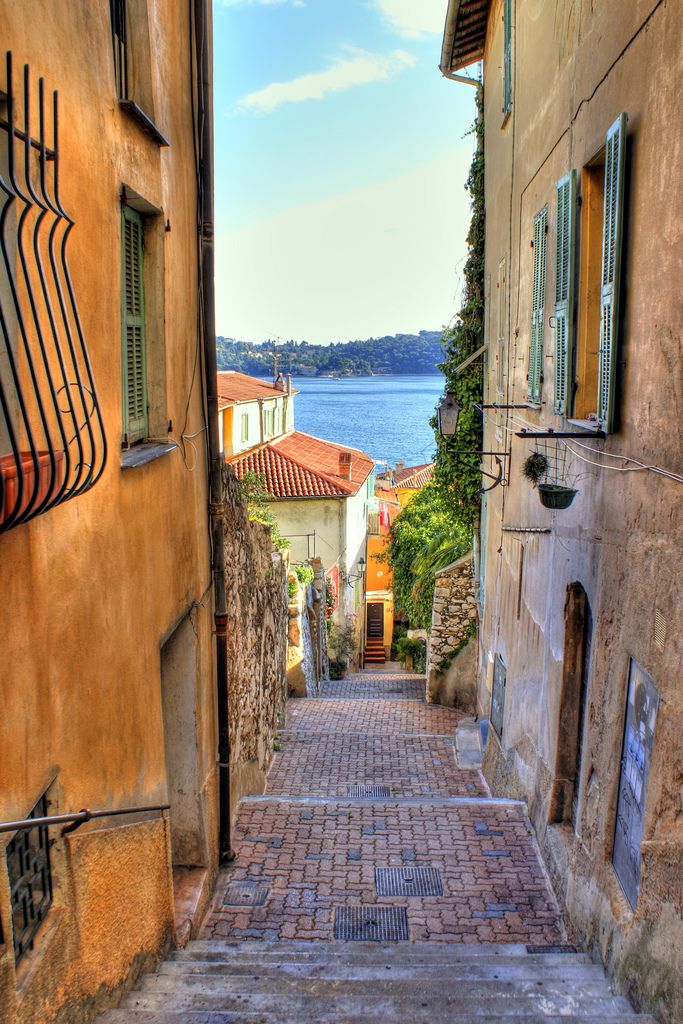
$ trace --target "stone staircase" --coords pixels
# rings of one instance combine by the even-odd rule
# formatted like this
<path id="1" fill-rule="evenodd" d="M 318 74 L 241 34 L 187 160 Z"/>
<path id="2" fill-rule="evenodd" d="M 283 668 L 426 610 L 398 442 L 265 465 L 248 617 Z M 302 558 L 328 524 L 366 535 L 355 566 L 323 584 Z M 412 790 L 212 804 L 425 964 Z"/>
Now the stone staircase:
<path id="1" fill-rule="evenodd" d="M 224 942 L 212 940 L 191 942 L 185 949 L 177 950 L 153 973 L 142 976 L 136 989 L 126 994 L 119 1009 L 109 1011 L 99 1018 L 100 1024 L 366 1024 L 549 1024 L 655 1024 L 653 1017 L 635 1014 L 627 1000 L 613 994 L 601 968 L 582 953 L 529 952 L 525 945 L 438 943 L 314 942 Z"/>
<path id="2" fill-rule="evenodd" d="M 375 638 L 367 637 L 364 652 L 364 664 L 384 664 L 386 661 L 384 643 L 382 638 Z"/>

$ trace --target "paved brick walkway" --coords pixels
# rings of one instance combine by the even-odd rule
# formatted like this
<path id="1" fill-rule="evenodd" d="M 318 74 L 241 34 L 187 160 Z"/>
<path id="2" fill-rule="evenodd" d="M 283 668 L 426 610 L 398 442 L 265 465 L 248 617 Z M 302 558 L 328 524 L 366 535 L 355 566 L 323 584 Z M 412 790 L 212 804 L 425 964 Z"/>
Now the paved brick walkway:
<path id="1" fill-rule="evenodd" d="M 235 861 L 219 880 L 216 899 L 204 927 L 204 938 L 333 940 L 335 908 L 363 905 L 406 907 L 410 940 L 470 943 L 507 942 L 550 944 L 563 941 L 562 921 L 543 873 L 530 824 L 520 804 L 491 800 L 480 772 L 458 768 L 453 738 L 459 714 L 454 710 L 429 705 L 414 696 L 417 688 L 424 694 L 424 678 L 373 674 L 326 685 L 320 698 L 290 701 L 282 743 L 270 769 L 266 794 L 242 801 L 234 833 Z M 378 896 L 376 886 L 377 868 L 437 868 L 444 895 Z M 262 886 L 260 906 L 225 905 L 226 896 L 240 898 Z M 387 786 L 388 796 L 349 796 L 349 786 Z"/>

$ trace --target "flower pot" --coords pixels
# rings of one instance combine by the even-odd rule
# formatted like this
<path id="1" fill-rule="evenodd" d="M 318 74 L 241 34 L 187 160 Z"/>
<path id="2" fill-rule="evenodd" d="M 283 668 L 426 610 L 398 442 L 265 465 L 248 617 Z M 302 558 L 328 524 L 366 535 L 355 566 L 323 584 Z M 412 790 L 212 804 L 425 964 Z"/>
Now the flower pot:
<path id="1" fill-rule="evenodd" d="M 34 508 L 38 507 L 49 494 L 54 495 L 61 486 L 64 479 L 64 451 L 54 452 L 55 467 L 53 480 L 50 456 L 48 452 L 42 451 L 36 453 L 39 482 L 35 498 L 31 501 L 35 484 L 35 466 L 30 452 L 21 452 L 21 468 L 23 479 L 23 487 L 20 505 L 16 512 L 17 518 L 29 510 L 29 504 Z M 3 485 L 2 489 L 3 499 L 0 505 L 0 525 L 15 512 L 19 491 L 18 467 L 14 454 L 0 456 L 0 475 Z"/>
<path id="2" fill-rule="evenodd" d="M 577 492 L 575 489 L 555 484 L 539 484 L 538 489 L 539 497 L 542 505 L 547 508 L 555 510 L 560 510 L 567 509 L 572 503 Z"/>

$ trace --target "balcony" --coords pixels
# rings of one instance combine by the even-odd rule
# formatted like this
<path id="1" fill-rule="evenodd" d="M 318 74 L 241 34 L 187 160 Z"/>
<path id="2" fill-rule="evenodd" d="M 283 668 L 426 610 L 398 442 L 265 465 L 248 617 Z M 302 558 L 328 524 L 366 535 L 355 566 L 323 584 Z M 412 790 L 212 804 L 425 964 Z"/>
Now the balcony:
<path id="1" fill-rule="evenodd" d="M 56 91 L 47 99 L 42 77 L 34 86 L 28 65 L 24 66 L 22 86 L 17 97 L 14 90 L 12 54 L 6 54 L 6 84 L 0 92 L 0 532 L 4 532 L 91 488 L 101 476 L 107 456 L 102 418 L 68 264 L 67 249 L 74 222 L 63 207 L 60 196 L 59 111 Z"/>

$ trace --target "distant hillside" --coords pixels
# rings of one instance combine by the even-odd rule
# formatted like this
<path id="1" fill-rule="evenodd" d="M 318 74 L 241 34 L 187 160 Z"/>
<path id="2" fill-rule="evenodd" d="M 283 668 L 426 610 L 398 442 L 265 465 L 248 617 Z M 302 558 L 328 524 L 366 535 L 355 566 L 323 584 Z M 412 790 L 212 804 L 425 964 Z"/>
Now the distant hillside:
<path id="1" fill-rule="evenodd" d="M 281 342 L 277 345 L 279 371 L 299 376 L 359 376 L 377 374 L 433 374 L 444 357 L 441 342 L 442 331 L 421 331 L 418 335 L 405 334 L 337 343 L 326 346 L 291 341 Z M 224 370 L 232 369 L 256 376 L 268 376 L 272 373 L 274 344 L 271 340 L 255 344 L 218 336 L 217 341 L 218 368 Z"/>

